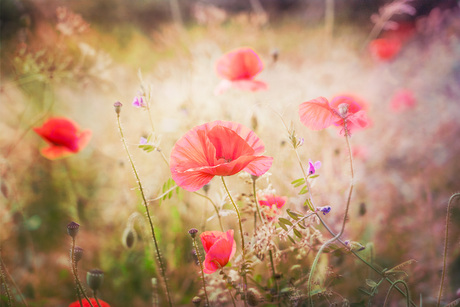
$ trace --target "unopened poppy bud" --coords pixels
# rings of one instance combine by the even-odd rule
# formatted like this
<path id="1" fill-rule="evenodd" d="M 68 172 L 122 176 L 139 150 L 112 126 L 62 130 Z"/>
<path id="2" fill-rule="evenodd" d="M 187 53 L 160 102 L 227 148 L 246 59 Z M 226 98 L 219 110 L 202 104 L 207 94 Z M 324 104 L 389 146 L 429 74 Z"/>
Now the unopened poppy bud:
<path id="1" fill-rule="evenodd" d="M 98 269 L 93 269 L 87 272 L 87 283 L 90 288 L 94 291 L 96 291 L 101 287 L 103 280 L 103 278 L 104 274 L 102 270 Z"/>
<path id="2" fill-rule="evenodd" d="M 128 227 L 124 230 L 122 238 L 122 242 L 125 247 L 129 249 L 133 247 L 137 240 L 137 238 L 135 230 L 131 227 Z"/>
<path id="3" fill-rule="evenodd" d="M 271 55 L 274 63 L 275 62 L 278 60 L 279 54 L 279 50 L 276 48 L 271 51 Z"/>
<path id="4" fill-rule="evenodd" d="M 207 194 L 210 188 L 210 183 L 206 184 L 203 186 L 204 193 L 205 192 Z"/>
<path id="5" fill-rule="evenodd" d="M 77 223 L 72 221 L 67 226 L 67 231 L 70 237 L 71 236 L 73 239 L 76 236 L 79 230 L 79 226 L 81 226 Z"/>
<path id="6" fill-rule="evenodd" d="M 338 107 L 339 113 L 341 116 L 343 118 L 347 116 L 349 107 L 349 104 L 345 103 L 341 103 Z"/>
<path id="7" fill-rule="evenodd" d="M 122 103 L 118 101 L 114 103 L 114 106 L 116 114 L 119 114 L 121 111 Z"/>
<path id="8" fill-rule="evenodd" d="M 193 296 L 192 302 L 194 305 L 195 306 L 199 306 L 201 302 L 201 298 L 197 296 L 195 296 L 194 298 Z"/>
<path id="9" fill-rule="evenodd" d="M 247 290 L 247 301 L 248 305 L 252 306 L 256 306 L 259 304 L 260 300 L 260 294 L 256 289 L 252 288 Z"/>
<path id="10" fill-rule="evenodd" d="M 192 238 L 195 238 L 198 231 L 196 228 L 193 228 L 188 231 Z"/>
<path id="11" fill-rule="evenodd" d="M 77 246 L 74 249 L 74 261 L 77 263 L 82 259 L 83 255 L 83 251 L 84 251 L 81 247 Z"/>

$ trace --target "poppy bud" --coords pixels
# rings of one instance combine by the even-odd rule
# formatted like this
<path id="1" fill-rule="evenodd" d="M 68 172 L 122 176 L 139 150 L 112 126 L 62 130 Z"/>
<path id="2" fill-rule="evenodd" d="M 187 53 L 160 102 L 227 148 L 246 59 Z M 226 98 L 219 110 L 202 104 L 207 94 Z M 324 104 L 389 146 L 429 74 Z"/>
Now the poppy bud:
<path id="1" fill-rule="evenodd" d="M 204 193 L 205 192 L 207 194 L 210 188 L 210 183 L 206 184 L 203 186 Z"/>
<path id="2" fill-rule="evenodd" d="M 137 240 L 137 238 L 135 230 L 131 227 L 126 227 L 123 233 L 122 238 L 122 242 L 125 247 L 129 249 L 132 247 L 133 247 Z"/>
<path id="3" fill-rule="evenodd" d="M 73 239 L 76 236 L 79 230 L 79 226 L 81 226 L 77 223 L 72 221 L 67 226 L 67 231 L 70 237 L 71 236 Z"/>
<path id="4" fill-rule="evenodd" d="M 116 114 L 119 115 L 121 111 L 122 103 L 118 101 L 114 103 L 114 106 Z"/>
<path id="5" fill-rule="evenodd" d="M 258 291 L 256 289 L 252 288 L 247 290 L 247 301 L 248 305 L 252 306 L 256 306 L 259 304 L 260 300 L 260 295 Z"/>
<path id="6" fill-rule="evenodd" d="M 276 48 L 271 51 L 271 55 L 274 63 L 275 62 L 278 60 L 279 54 L 279 50 Z"/>
<path id="7" fill-rule="evenodd" d="M 349 106 L 349 104 L 345 103 L 341 103 L 338 107 L 339 113 L 342 118 L 345 118 L 348 112 Z"/>
<path id="8" fill-rule="evenodd" d="M 198 231 L 196 228 L 193 228 L 188 231 L 192 238 L 195 238 Z"/>
<path id="9" fill-rule="evenodd" d="M 197 296 L 196 296 L 192 299 L 192 303 L 195 305 L 193 306 L 199 306 L 201 302 L 201 298 Z"/>
<path id="10" fill-rule="evenodd" d="M 100 287 L 102 285 L 103 279 L 104 274 L 102 270 L 98 269 L 93 269 L 87 272 L 87 283 L 90 288 L 94 291 L 97 291 Z"/>
<path id="11" fill-rule="evenodd" d="M 74 249 L 74 259 L 75 263 L 79 263 L 77 262 L 82 259 L 83 255 L 83 251 L 84 251 L 81 247 L 77 246 Z"/>

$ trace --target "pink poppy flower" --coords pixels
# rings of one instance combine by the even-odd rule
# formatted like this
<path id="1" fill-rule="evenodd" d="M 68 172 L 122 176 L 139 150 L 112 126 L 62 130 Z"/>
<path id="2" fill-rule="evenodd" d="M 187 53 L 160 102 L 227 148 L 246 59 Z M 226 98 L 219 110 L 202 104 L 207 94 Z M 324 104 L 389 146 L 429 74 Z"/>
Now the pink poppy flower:
<path id="1" fill-rule="evenodd" d="M 195 127 L 189 131 L 177 141 L 172 150 L 170 160 L 170 168 L 172 177 L 176 184 L 189 191 L 195 191 L 199 189 L 209 182 L 215 176 L 228 176 L 233 175 L 243 170 L 255 176 L 261 176 L 272 166 L 273 157 L 261 156 L 265 149 L 263 143 L 254 132 L 239 123 L 223 121 L 215 121 Z"/>
<path id="2" fill-rule="evenodd" d="M 254 77 L 262 71 L 264 66 L 262 61 L 255 51 L 250 48 L 245 47 L 236 49 L 225 54 L 216 62 L 216 70 L 219 77 L 223 79 L 215 90 L 215 94 L 220 94 L 232 87 L 243 90 L 252 91 L 263 90 L 267 89 L 267 84 L 262 81 L 254 80 Z"/>
<path id="3" fill-rule="evenodd" d="M 79 131 L 78 125 L 70 119 L 58 117 L 51 118 L 40 127 L 32 129 L 45 140 L 50 146 L 41 149 L 41 154 L 45 157 L 52 160 L 68 156 L 76 153 L 83 149 L 88 144 L 92 134 L 91 130 Z"/>
<path id="4" fill-rule="evenodd" d="M 258 201 L 260 206 L 264 206 L 267 207 L 263 212 L 263 214 L 268 221 L 272 221 L 273 220 L 278 216 L 281 208 L 285 205 L 287 198 L 285 197 L 279 196 L 272 194 L 267 194 L 269 195 L 264 195 L 263 198 L 266 198 Z"/>
<path id="5" fill-rule="evenodd" d="M 333 125 L 342 127 L 341 134 L 345 133 L 349 134 L 358 129 L 364 128 L 370 125 L 370 121 L 367 117 L 365 112 L 367 104 L 349 95 L 335 96 L 330 103 L 326 98 L 320 97 L 300 104 L 299 109 L 300 121 L 306 126 L 314 130 L 321 130 Z"/>
<path id="6" fill-rule="evenodd" d="M 390 103 L 390 109 L 394 112 L 402 112 L 415 107 L 416 105 L 416 100 L 412 91 L 404 89 L 397 91 L 394 95 Z"/>
<path id="7" fill-rule="evenodd" d="M 234 255 L 236 251 L 236 243 L 234 240 L 234 230 L 228 230 L 227 232 L 213 231 L 209 231 L 203 232 L 200 236 L 201 241 L 206 254 L 204 264 L 203 262 L 204 267 L 203 271 L 207 274 L 212 274 L 217 270 L 225 266 Z"/>
<path id="8" fill-rule="evenodd" d="M 87 300 L 83 298 L 82 301 L 82 303 L 83 307 L 98 307 L 96 300 L 94 298 L 90 298 L 91 304 L 91 306 L 87 301 Z M 98 299 L 99 303 L 100 303 L 101 307 L 109 307 L 111 306 L 107 303 L 100 299 Z M 77 301 L 70 304 L 69 307 L 79 307 L 81 306 L 79 302 L 80 301 Z"/>
<path id="9" fill-rule="evenodd" d="M 401 43 L 399 40 L 395 39 L 379 38 L 371 41 L 369 45 L 369 49 L 373 57 L 378 60 L 384 61 L 388 61 L 394 58 L 399 52 L 401 48 Z"/>

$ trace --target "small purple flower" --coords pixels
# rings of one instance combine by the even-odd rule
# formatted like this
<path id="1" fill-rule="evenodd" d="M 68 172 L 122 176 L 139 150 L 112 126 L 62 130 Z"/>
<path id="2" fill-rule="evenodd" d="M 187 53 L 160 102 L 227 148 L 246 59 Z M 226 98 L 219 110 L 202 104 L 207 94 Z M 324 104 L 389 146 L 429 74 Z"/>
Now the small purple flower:
<path id="1" fill-rule="evenodd" d="M 132 105 L 139 108 L 144 107 L 148 106 L 147 105 L 144 101 L 144 98 L 143 100 L 142 96 L 135 96 L 133 101 Z"/>
<path id="2" fill-rule="evenodd" d="M 139 145 L 147 145 L 147 138 L 143 137 L 141 137 L 139 143 Z"/>
<path id="3" fill-rule="evenodd" d="M 315 163 L 313 163 L 310 158 L 309 161 L 309 169 L 308 174 L 311 175 L 315 174 L 316 170 L 320 168 L 321 166 L 321 162 L 319 161 L 313 162 Z"/>
<path id="4" fill-rule="evenodd" d="M 323 207 L 318 207 L 317 206 L 316 211 L 319 211 L 323 213 L 323 215 L 325 215 L 331 211 L 331 207 L 329 206 L 325 206 Z"/>

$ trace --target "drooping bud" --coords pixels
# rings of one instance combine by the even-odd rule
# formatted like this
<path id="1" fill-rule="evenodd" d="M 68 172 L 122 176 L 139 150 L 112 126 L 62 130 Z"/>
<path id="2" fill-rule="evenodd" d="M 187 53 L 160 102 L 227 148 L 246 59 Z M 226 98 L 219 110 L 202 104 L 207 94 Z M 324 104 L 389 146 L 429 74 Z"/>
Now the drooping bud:
<path id="1" fill-rule="evenodd" d="M 75 263 L 77 263 L 82 259 L 83 255 L 83 251 L 84 251 L 81 247 L 77 246 L 74 249 L 74 259 Z"/>
<path id="2" fill-rule="evenodd" d="M 199 296 L 195 296 L 194 298 L 193 296 L 192 302 L 194 305 L 195 306 L 199 306 L 201 302 L 201 298 Z"/>
<path id="3" fill-rule="evenodd" d="M 76 236 L 79 230 L 79 226 L 81 226 L 77 223 L 72 221 L 67 226 L 67 231 L 70 237 L 71 236 L 73 239 Z"/>
<path id="4" fill-rule="evenodd" d="M 274 63 L 278 60 L 279 56 L 279 49 L 275 48 L 271 51 L 271 55 Z"/>
<path id="5" fill-rule="evenodd" d="M 116 114 L 119 115 L 121 111 L 122 103 L 118 101 L 114 103 L 114 106 Z"/>
<path id="6" fill-rule="evenodd" d="M 196 228 L 193 228 L 188 231 L 188 233 L 192 236 L 190 237 L 195 238 L 198 231 Z"/>
<path id="7" fill-rule="evenodd" d="M 256 306 L 259 304 L 260 300 L 260 294 L 256 289 L 252 288 L 249 288 L 247 292 L 247 302 L 249 306 Z"/>
<path id="8" fill-rule="evenodd" d="M 205 192 L 207 194 L 210 188 L 210 183 L 206 184 L 203 186 L 204 193 Z"/>
<path id="9" fill-rule="evenodd" d="M 129 249 L 133 247 L 137 240 L 137 235 L 134 229 L 133 228 L 128 226 L 125 229 L 122 236 L 122 242 L 125 247 Z"/>
<path id="10" fill-rule="evenodd" d="M 90 288 L 94 291 L 97 291 L 101 286 L 103 282 L 103 278 L 104 274 L 102 270 L 98 269 L 93 269 L 87 272 L 87 283 Z"/>

